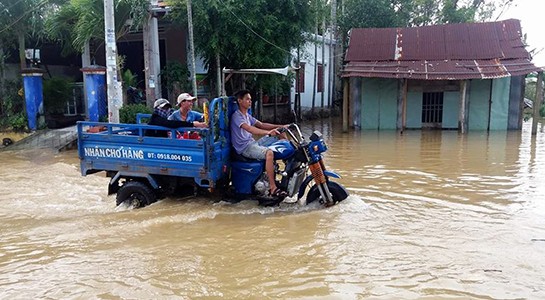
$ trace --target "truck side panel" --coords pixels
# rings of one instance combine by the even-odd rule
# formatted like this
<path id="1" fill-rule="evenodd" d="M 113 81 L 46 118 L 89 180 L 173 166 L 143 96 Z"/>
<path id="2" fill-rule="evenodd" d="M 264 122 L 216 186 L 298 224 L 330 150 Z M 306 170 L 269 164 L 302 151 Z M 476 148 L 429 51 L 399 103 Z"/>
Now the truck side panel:
<path id="1" fill-rule="evenodd" d="M 101 171 L 111 171 L 192 178 L 199 185 L 205 187 L 214 186 L 215 182 L 229 174 L 229 154 L 230 148 L 227 109 L 228 98 L 217 98 L 210 104 L 210 128 L 206 129 L 187 128 L 169 129 L 161 127 L 142 124 L 117 124 L 93 122 L 78 122 L 78 152 L 80 159 L 82 176 Z M 150 129 L 157 129 L 168 130 L 172 137 L 166 138 L 145 136 L 145 132 Z M 199 132 L 200 139 L 176 139 L 176 132 L 183 132 L 189 130 Z M 101 128 L 102 130 L 88 130 L 92 128 Z"/>

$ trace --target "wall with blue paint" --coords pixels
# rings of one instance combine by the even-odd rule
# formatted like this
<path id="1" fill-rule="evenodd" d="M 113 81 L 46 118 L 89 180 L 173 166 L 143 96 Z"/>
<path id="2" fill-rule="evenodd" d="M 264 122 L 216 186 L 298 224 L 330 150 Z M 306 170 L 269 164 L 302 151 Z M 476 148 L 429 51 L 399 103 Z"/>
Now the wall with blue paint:
<path id="1" fill-rule="evenodd" d="M 444 93 L 443 102 L 442 129 L 458 129 L 459 102 L 460 104 L 460 92 L 449 91 Z"/>
<path id="2" fill-rule="evenodd" d="M 509 119 L 518 120 L 513 114 L 521 113 L 509 108 L 517 105 L 517 100 L 510 99 L 510 91 L 512 83 L 511 77 L 506 78 L 481 80 L 473 80 L 468 84 L 467 113 L 468 130 L 507 130 Z M 402 106 L 398 105 L 400 81 L 396 79 L 368 78 L 362 78 L 357 85 L 359 93 L 352 92 L 352 96 L 357 96 L 351 100 L 357 102 L 360 113 L 353 112 L 354 123 L 361 124 L 361 129 L 396 129 L 397 125 L 398 110 Z M 434 86 L 426 83 L 422 85 L 418 83 L 407 91 L 406 128 L 411 129 L 422 129 L 422 106 L 424 90 Z M 456 87 L 456 82 L 450 82 L 447 89 L 443 93 L 443 110 L 442 129 L 457 129 L 460 110 L 460 91 L 451 90 Z M 353 84 L 351 88 L 357 88 Z M 518 125 L 514 123 L 511 127 Z"/>
<path id="3" fill-rule="evenodd" d="M 488 130 L 489 116 L 490 88 L 491 88 L 492 80 L 488 79 L 489 80 L 471 80 L 469 88 L 468 118 L 468 130 Z"/>
<path id="4" fill-rule="evenodd" d="M 368 78 L 363 78 L 362 87 L 363 92 L 361 98 L 361 125 L 362 129 L 380 129 L 387 130 L 396 129 L 397 115 L 398 79 Z"/>
<path id="5" fill-rule="evenodd" d="M 406 128 L 411 129 L 418 129 L 422 128 L 422 121 L 421 123 L 422 118 L 423 92 L 419 91 L 410 91 L 407 93 L 406 124 Z"/>
<path id="6" fill-rule="evenodd" d="M 504 78 L 494 79 L 492 85 L 492 98 L 490 118 L 490 130 L 507 130 L 509 107 L 510 83 L 511 77 Z"/>

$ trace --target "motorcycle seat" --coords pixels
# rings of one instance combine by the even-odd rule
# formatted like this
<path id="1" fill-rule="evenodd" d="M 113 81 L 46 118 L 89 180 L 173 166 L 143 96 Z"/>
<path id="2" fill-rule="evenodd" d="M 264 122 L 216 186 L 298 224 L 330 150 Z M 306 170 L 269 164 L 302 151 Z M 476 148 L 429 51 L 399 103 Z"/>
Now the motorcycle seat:
<path id="1" fill-rule="evenodd" d="M 231 155 L 230 153 L 231 159 L 232 161 L 249 162 L 261 162 L 260 160 L 256 160 L 254 159 L 248 158 L 242 155 L 237 153 L 234 149 L 235 148 L 231 148 Z"/>

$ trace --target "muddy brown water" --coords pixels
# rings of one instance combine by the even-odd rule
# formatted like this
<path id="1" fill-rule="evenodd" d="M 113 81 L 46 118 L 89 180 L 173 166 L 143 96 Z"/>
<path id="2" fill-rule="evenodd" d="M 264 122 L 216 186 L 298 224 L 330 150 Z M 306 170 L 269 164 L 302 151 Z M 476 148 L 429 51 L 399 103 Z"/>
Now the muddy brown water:
<path id="1" fill-rule="evenodd" d="M 534 138 L 530 135 L 530 124 L 525 124 L 522 132 L 473 133 L 463 136 L 453 131 L 408 131 L 404 133 L 367 131 L 343 134 L 336 122 L 318 121 L 303 126 L 305 133 L 317 129 L 324 133 L 329 149 L 325 156 L 326 166 L 344 176 L 340 181 L 352 195 L 339 205 L 326 209 L 316 206 L 263 208 L 250 201 L 230 204 L 205 198 L 165 199 L 138 211 L 114 207 L 115 199 L 106 195 L 108 179 L 101 175 L 80 176 L 77 152 L 21 151 L 0 151 L 0 299 L 196 299 L 446 299 L 545 299 L 545 140 L 543 130 Z"/>

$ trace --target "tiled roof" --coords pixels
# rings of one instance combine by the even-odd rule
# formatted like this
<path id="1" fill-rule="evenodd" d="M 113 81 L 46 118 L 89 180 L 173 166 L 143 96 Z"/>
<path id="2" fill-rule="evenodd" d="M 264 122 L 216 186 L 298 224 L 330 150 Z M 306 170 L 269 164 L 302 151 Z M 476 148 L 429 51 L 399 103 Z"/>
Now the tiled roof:
<path id="1" fill-rule="evenodd" d="M 498 22 L 450 24 L 410 28 L 386 28 L 352 29 L 349 45 L 345 60 L 346 64 L 342 76 L 347 77 L 365 77 L 404 78 L 438 80 L 453 80 L 477 78 L 492 78 L 505 77 L 513 75 L 522 75 L 541 70 L 531 63 L 530 57 L 521 39 L 521 29 L 519 20 L 512 19 Z"/>

